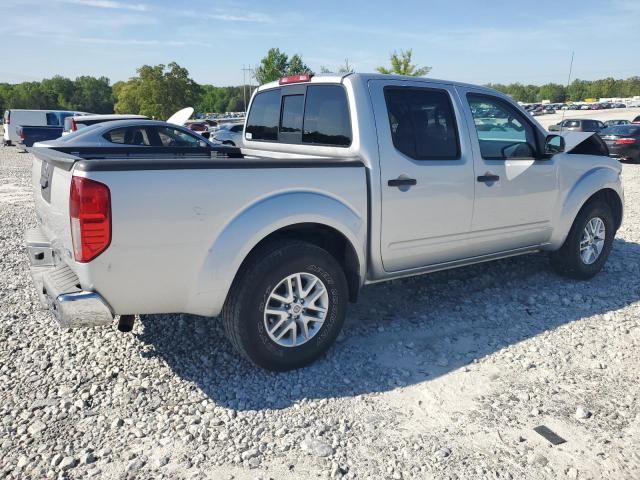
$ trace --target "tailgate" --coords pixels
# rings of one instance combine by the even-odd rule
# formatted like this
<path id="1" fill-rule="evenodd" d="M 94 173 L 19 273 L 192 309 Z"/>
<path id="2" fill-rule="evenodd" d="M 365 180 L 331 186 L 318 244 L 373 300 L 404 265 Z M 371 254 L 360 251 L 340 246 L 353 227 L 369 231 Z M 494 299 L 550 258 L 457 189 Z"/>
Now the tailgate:
<path id="1" fill-rule="evenodd" d="M 53 151 L 47 148 L 36 148 L 30 150 L 34 155 L 32 170 L 32 185 L 36 215 L 40 227 L 58 255 L 66 260 L 72 260 L 72 245 L 69 214 L 69 197 L 72 174 L 71 167 L 79 158 Z"/>

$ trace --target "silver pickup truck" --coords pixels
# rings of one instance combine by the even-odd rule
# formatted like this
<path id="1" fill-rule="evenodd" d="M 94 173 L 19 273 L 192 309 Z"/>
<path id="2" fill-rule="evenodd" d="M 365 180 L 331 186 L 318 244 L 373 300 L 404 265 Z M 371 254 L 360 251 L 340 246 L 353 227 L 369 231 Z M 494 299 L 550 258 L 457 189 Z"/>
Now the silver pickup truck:
<path id="1" fill-rule="evenodd" d="M 603 267 L 624 214 L 620 167 L 597 136 L 582 135 L 577 141 L 548 133 L 511 99 L 487 88 L 445 81 L 384 75 L 351 74 L 324 76 L 294 76 L 261 86 L 253 95 L 243 135 L 243 155 L 228 155 L 196 141 L 192 148 L 157 147 L 140 143 L 141 138 L 155 138 L 162 121 L 130 126 L 103 124 L 99 144 L 83 146 L 73 137 L 34 146 L 33 187 L 39 227 L 27 233 L 26 241 L 37 291 L 64 327 L 110 324 L 116 315 L 127 320 L 136 314 L 183 312 L 208 317 L 221 316 L 231 342 L 246 358 L 266 369 L 285 370 L 307 365 L 326 351 L 340 333 L 349 301 L 355 301 L 362 286 L 377 282 L 539 251 L 548 251 L 552 268 L 571 278 L 589 279 Z M 125 129 L 143 129 L 139 135 Z"/>

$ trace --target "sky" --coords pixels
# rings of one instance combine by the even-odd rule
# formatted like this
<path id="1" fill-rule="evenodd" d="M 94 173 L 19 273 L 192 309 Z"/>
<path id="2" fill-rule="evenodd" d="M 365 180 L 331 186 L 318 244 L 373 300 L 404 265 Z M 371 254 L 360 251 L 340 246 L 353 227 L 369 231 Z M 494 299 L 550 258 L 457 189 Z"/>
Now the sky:
<path id="1" fill-rule="evenodd" d="M 322 66 L 336 70 L 347 58 L 358 72 L 373 72 L 378 65 L 387 65 L 389 56 L 394 50 L 413 49 L 414 64 L 432 66 L 431 77 L 479 84 L 517 82 L 539 84 L 551 82 L 566 84 L 572 50 L 575 54 L 572 78 L 591 80 L 605 77 L 624 78 L 640 74 L 640 54 L 638 34 L 640 23 L 640 0 L 367 0 L 323 0 L 311 1 L 288 0 L 0 0 L 0 37 L 3 45 L 0 66 L 0 83 L 38 80 L 58 74 L 72 78 L 82 75 L 106 76 L 114 82 L 132 77 L 140 65 L 176 62 L 187 69 L 198 84 L 239 85 L 243 83 L 243 67 L 255 66 L 271 47 L 277 47 L 290 55 L 298 53 L 313 70 L 319 71 Z"/>

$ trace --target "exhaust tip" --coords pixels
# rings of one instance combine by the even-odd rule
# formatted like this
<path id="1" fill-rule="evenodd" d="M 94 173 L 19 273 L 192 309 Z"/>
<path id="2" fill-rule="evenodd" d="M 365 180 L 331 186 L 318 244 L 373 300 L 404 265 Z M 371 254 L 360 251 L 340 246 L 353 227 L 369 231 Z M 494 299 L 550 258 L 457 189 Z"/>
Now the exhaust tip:
<path id="1" fill-rule="evenodd" d="M 131 332 L 133 328 L 135 320 L 135 315 L 120 315 L 118 323 L 118 327 L 117 327 L 119 331 L 124 333 Z"/>

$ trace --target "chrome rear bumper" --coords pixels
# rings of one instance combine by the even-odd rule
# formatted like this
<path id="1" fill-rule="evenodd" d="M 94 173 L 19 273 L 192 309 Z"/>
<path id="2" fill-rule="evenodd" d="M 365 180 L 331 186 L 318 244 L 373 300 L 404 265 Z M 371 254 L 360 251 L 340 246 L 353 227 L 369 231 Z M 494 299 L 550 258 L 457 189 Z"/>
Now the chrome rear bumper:
<path id="1" fill-rule="evenodd" d="M 66 328 L 86 327 L 110 324 L 114 318 L 110 308 L 98 293 L 82 290 L 78 277 L 61 259 L 57 258 L 50 244 L 40 229 L 36 228 L 28 231 L 25 236 L 25 242 L 31 265 L 31 275 L 42 304 L 51 311 L 61 327 Z"/>

